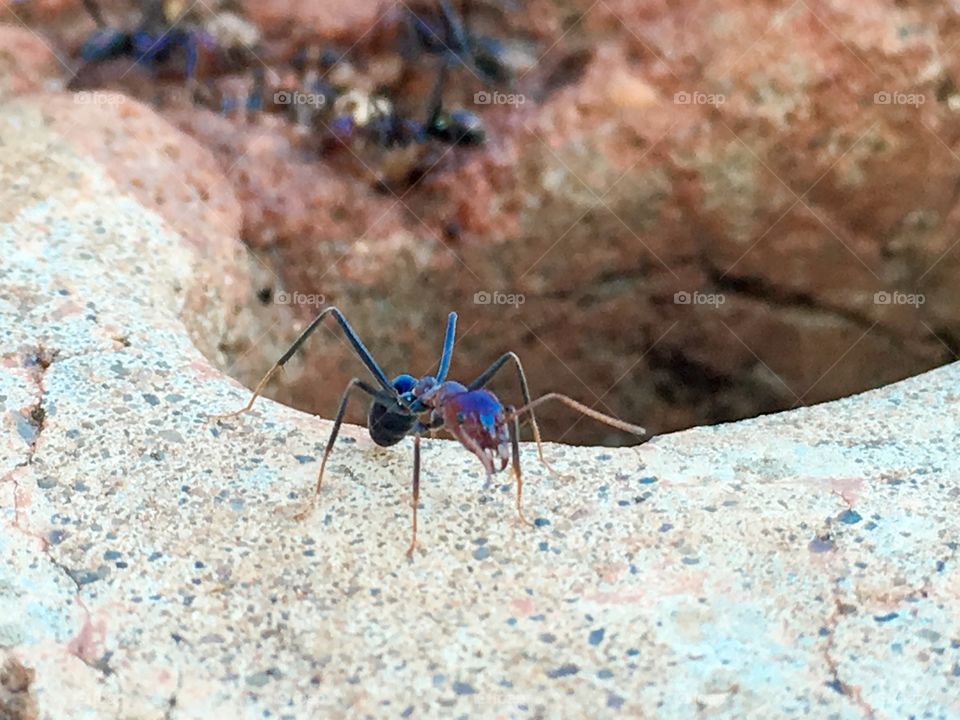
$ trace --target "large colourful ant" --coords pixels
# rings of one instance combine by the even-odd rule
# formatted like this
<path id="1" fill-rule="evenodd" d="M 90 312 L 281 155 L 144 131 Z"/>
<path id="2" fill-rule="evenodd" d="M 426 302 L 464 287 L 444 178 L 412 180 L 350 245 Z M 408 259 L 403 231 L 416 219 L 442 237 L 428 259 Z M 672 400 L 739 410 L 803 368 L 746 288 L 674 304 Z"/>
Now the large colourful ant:
<path id="1" fill-rule="evenodd" d="M 543 455 L 542 443 L 534 412 L 534 407 L 551 400 L 556 400 L 593 419 L 634 435 L 643 436 L 646 430 L 601 413 L 559 393 L 549 393 L 532 401 L 525 372 L 517 355 L 512 352 L 504 353 L 467 386 L 447 379 L 454 347 L 457 315 L 453 311 L 449 315 L 437 374 L 416 378 L 409 374 L 400 374 L 391 381 L 338 308 L 328 307 L 321 311 L 259 382 L 246 406 L 237 411 L 214 417 L 219 420 L 240 415 L 250 410 L 268 382 L 298 350 L 327 316 L 334 317 L 358 357 L 376 380 L 376 386 L 358 378 L 351 379 L 342 395 L 329 438 L 325 447 L 315 488 L 307 507 L 295 517 L 301 520 L 311 515 L 320 493 L 326 465 L 339 433 L 351 394 L 356 388 L 372 398 L 366 426 L 372 439 L 379 446 L 394 446 L 409 434 L 414 437 L 412 538 L 406 554 L 411 557 L 416 546 L 422 434 L 445 429 L 481 461 L 488 479 L 511 463 L 516 483 L 516 509 L 522 523 L 531 525 L 522 511 L 522 479 L 519 450 L 520 417 L 528 414 L 540 460 L 553 472 Z M 485 386 L 508 361 L 517 368 L 523 406 L 503 405 Z"/>
<path id="2" fill-rule="evenodd" d="M 132 29 L 112 28 L 106 21 L 97 0 L 83 0 L 83 6 L 98 27 L 81 46 L 80 55 L 84 64 L 75 75 L 80 76 L 85 67 L 120 58 L 128 58 L 138 65 L 154 70 L 170 61 L 175 54 L 182 53 L 184 57 L 183 75 L 190 84 L 195 83 L 197 67 L 201 53 L 214 54 L 227 63 L 244 64 L 254 55 L 257 42 L 256 32 L 233 15 L 232 23 L 226 13 L 216 17 L 217 36 L 193 22 L 188 22 L 180 14 L 179 5 L 168 0 L 146 0 L 139 23 Z"/>
<path id="3" fill-rule="evenodd" d="M 200 47 L 213 45 L 213 38 L 201 31 L 172 24 L 167 16 L 166 8 L 163 0 L 153 0 L 146 4 L 144 14 L 136 27 L 129 30 L 110 27 L 106 22 L 96 0 L 83 0 L 83 5 L 98 27 L 81 47 L 80 54 L 84 63 L 91 64 L 126 57 L 141 65 L 151 67 L 166 62 L 175 51 L 183 51 L 185 55 L 185 76 L 192 80 L 195 73 Z"/>
<path id="4" fill-rule="evenodd" d="M 440 28 L 435 27 L 431 22 L 407 7 L 406 11 L 409 34 L 408 54 L 423 53 L 440 57 L 443 64 L 448 67 L 463 66 L 485 85 L 507 85 L 513 80 L 513 73 L 506 56 L 503 43 L 492 37 L 476 35 L 469 28 L 468 17 L 460 17 L 447 0 L 439 0 Z M 469 10 L 470 4 L 464 2 L 464 14 Z"/>

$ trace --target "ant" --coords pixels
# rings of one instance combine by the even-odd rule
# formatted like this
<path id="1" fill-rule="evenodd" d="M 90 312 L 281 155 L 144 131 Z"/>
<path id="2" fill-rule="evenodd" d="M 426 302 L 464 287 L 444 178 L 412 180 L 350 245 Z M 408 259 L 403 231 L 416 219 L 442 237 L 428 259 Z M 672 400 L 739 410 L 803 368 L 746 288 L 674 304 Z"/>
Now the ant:
<path id="1" fill-rule="evenodd" d="M 332 429 L 323 454 L 315 489 L 308 506 L 295 517 L 301 521 L 312 513 L 320 493 L 326 464 L 337 439 L 351 394 L 357 388 L 372 399 L 368 413 L 367 427 L 372 440 L 379 446 L 394 446 L 409 434 L 414 437 L 412 538 L 406 554 L 411 557 L 416 546 L 421 457 L 421 435 L 445 429 L 481 461 L 489 482 L 492 474 L 504 470 L 511 461 L 516 484 L 516 509 L 522 523 L 532 525 L 522 511 L 522 478 L 519 453 L 520 416 L 528 414 L 541 463 L 556 474 L 544 457 L 533 408 L 551 400 L 556 400 L 595 420 L 638 436 L 647 434 L 643 428 L 598 412 L 562 394 L 550 392 L 532 401 L 524 370 L 518 356 L 512 352 L 504 353 L 467 386 L 447 379 L 454 347 L 457 313 L 449 313 L 437 374 L 417 378 L 405 372 L 390 380 L 339 309 L 332 306 L 321 311 L 259 382 L 248 404 L 240 410 L 211 418 L 218 421 L 243 414 L 250 410 L 268 382 L 300 348 L 326 317 L 333 316 L 357 355 L 376 381 L 376 386 L 356 377 L 350 380 L 342 395 Z M 523 406 L 503 405 L 495 395 L 484 387 L 503 366 L 512 361 L 517 370 Z"/>
<path id="2" fill-rule="evenodd" d="M 482 124 L 474 114 L 464 110 L 447 110 L 442 106 L 441 95 L 446 69 L 441 67 L 431 95 L 426 121 L 420 121 L 401 115 L 385 93 L 367 93 L 358 89 L 345 89 L 323 79 L 340 60 L 331 50 L 321 51 L 314 45 L 297 51 L 290 64 L 299 74 L 301 91 L 292 87 L 277 87 L 270 103 L 266 72 L 255 68 L 253 88 L 244 101 L 233 98 L 222 98 L 220 110 L 225 113 L 231 112 L 243 105 L 248 111 L 267 110 L 282 110 L 293 123 L 312 127 L 320 136 L 321 147 L 330 148 L 359 141 L 387 150 L 426 144 L 430 138 L 446 145 L 475 146 L 483 144 L 486 136 Z M 310 101 L 297 104 L 291 101 L 302 98 Z"/>
<path id="3" fill-rule="evenodd" d="M 407 23 L 416 46 L 412 51 L 441 56 L 444 66 L 462 65 L 486 85 L 507 85 L 513 80 L 513 74 L 501 41 L 491 37 L 474 35 L 468 28 L 471 3 L 465 1 L 463 13 L 458 15 L 447 0 L 439 0 L 440 17 L 442 29 L 438 30 L 411 9 L 407 8 Z"/>
<path id="4" fill-rule="evenodd" d="M 379 147 L 387 149 L 404 148 L 414 144 L 423 146 L 430 139 L 449 146 L 477 147 L 485 142 L 486 134 L 481 122 L 475 114 L 465 110 L 447 110 L 443 107 L 440 95 L 446 74 L 446 67 L 441 67 L 430 101 L 427 119 L 423 122 L 401 116 L 390 101 L 383 97 L 368 98 L 348 93 L 341 95 L 334 104 L 334 108 L 343 110 L 332 119 L 329 129 L 334 138 L 342 142 L 355 136 L 362 138 Z M 340 99 L 347 101 L 341 104 Z"/>
<path id="5" fill-rule="evenodd" d="M 463 66 L 485 85 L 502 85 L 511 83 L 513 76 L 501 42 L 493 38 L 474 35 L 468 28 L 468 19 L 458 15 L 447 0 L 439 0 L 441 30 L 436 29 L 419 15 L 407 8 L 407 25 L 416 43 L 416 52 L 440 56 L 439 71 L 431 95 L 428 118 L 423 127 L 423 134 L 450 145 L 478 146 L 485 142 L 486 134 L 478 115 L 464 109 L 444 110 L 442 106 L 442 96 L 448 70 L 457 66 Z M 464 15 L 470 9 L 470 2 L 465 2 Z"/>
<path id="6" fill-rule="evenodd" d="M 169 19 L 165 0 L 151 0 L 147 2 L 141 20 L 134 30 L 113 29 L 107 24 L 96 0 L 82 0 L 85 9 L 97 25 L 97 29 L 81 47 L 80 54 L 85 65 L 126 57 L 133 58 L 137 64 L 151 66 L 166 62 L 175 50 L 185 51 L 185 76 L 191 81 L 194 77 L 201 46 L 213 48 L 214 42 L 212 36 L 198 29 L 179 28 Z"/>
<path id="7" fill-rule="evenodd" d="M 238 16 L 228 12 L 220 12 L 211 18 L 208 30 L 193 22 L 187 22 L 179 4 L 171 0 L 146 0 L 141 18 L 133 30 L 112 28 L 106 22 L 97 0 L 82 0 L 85 9 L 98 27 L 81 46 L 80 53 L 83 64 L 75 75 L 79 77 L 85 68 L 92 65 L 121 58 L 131 58 L 135 64 L 153 69 L 168 62 L 175 53 L 184 53 L 183 74 L 188 83 L 195 86 L 198 63 L 202 55 L 215 57 L 218 65 L 231 66 L 245 66 L 256 56 L 259 40 L 258 31 Z"/>
<path id="8" fill-rule="evenodd" d="M 344 144 L 356 138 L 381 148 L 393 149 L 425 144 L 430 138 L 447 145 L 477 146 L 484 143 L 485 135 L 482 125 L 474 114 L 464 110 L 447 111 L 442 104 L 442 92 L 446 77 L 446 65 L 441 65 L 429 99 L 427 117 L 423 122 L 401 115 L 392 101 L 383 93 L 368 94 L 359 90 L 345 90 L 323 80 L 340 60 L 329 50 L 321 52 L 317 47 L 307 47 L 296 54 L 291 64 L 300 73 L 302 86 L 319 107 L 319 111 L 312 114 L 311 123 L 325 138 L 327 146 L 332 140 Z"/>

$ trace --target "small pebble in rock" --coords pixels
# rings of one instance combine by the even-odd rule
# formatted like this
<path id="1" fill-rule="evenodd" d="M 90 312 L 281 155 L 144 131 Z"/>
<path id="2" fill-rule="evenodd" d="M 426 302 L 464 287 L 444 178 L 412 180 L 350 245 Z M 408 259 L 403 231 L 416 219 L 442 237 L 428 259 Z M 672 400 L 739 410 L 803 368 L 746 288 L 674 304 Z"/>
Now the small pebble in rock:
<path id="1" fill-rule="evenodd" d="M 579 667 L 573 663 L 568 663 L 547 672 L 547 676 L 552 679 L 556 679 L 574 675 L 579 672 Z"/>
<path id="2" fill-rule="evenodd" d="M 809 546 L 810 551 L 816 553 L 823 553 L 834 549 L 834 542 L 829 538 L 817 537 L 810 541 Z"/>

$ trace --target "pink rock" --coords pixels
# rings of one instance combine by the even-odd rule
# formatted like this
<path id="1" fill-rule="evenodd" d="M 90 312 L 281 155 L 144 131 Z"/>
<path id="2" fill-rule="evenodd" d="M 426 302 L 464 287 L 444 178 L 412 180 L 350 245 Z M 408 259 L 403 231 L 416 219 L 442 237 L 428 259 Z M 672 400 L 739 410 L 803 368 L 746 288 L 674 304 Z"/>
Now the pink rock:
<path id="1" fill-rule="evenodd" d="M 913 374 L 949 360 L 960 345 L 953 278 L 960 269 L 955 239 L 960 228 L 954 188 L 960 183 L 960 95 L 953 84 L 960 62 L 950 50 L 960 39 L 956 8 L 873 7 L 846 0 L 826 7 L 617 1 L 568 7 L 539 1 L 505 14 L 489 7 L 479 14 L 481 29 L 520 43 L 532 60 L 512 89 L 524 102 L 477 107 L 473 94 L 484 88 L 460 70 L 444 101 L 481 114 L 490 139 L 484 149 L 436 152 L 436 165 L 415 187 L 376 193 L 371 178 L 405 158 L 369 150 L 319 155 L 311 140 L 274 116 L 246 121 L 188 107 L 167 109 L 167 116 L 212 152 L 243 210 L 213 194 L 211 208 L 197 210 L 202 223 L 241 233 L 276 274 L 273 287 L 342 305 L 388 368 L 426 372 L 436 360 L 445 313 L 457 308 L 464 331 L 454 372 L 469 379 L 507 348 L 520 352 L 536 391 L 560 390 L 658 431 L 750 415 L 837 397 Z M 297 44 L 308 39 L 346 50 L 355 82 L 391 85 L 399 102 L 415 113 L 429 83 L 429 61 L 419 71 L 384 70 L 395 55 L 399 15 L 381 2 L 319 4 L 298 2 L 247 4 L 246 13 L 264 32 L 278 70 Z M 304 371 L 270 390 L 284 401 L 328 415 L 357 364 L 330 339 L 305 355 Z M 542 409 L 548 437 L 590 441 L 619 439 L 560 408 Z M 201 189 L 216 184 L 210 165 L 188 144 L 173 175 Z M 523 307 L 474 303 L 477 292 L 523 297 Z M 133 177 L 171 207 L 186 201 L 165 196 L 174 185 Z M 518 403 L 515 383 L 507 377 L 494 387 Z M 306 302 L 293 308 L 305 322 L 317 308 Z M 138 143 L 157 132 L 147 119 Z"/>
<path id="2" fill-rule="evenodd" d="M 33 91 L 42 87 L 45 81 L 55 78 L 61 70 L 51 47 L 41 35 L 24 26 L 12 24 L 0 24 L 0 95 L 6 91 L 17 93 Z"/>

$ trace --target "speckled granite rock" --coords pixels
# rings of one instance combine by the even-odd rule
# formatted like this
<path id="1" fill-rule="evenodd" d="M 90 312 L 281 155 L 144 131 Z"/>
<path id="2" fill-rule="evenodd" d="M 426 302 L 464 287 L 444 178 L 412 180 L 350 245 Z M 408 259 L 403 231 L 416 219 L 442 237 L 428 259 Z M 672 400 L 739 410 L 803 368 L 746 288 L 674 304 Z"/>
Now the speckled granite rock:
<path id="1" fill-rule="evenodd" d="M 25 123 L 26 104 L 0 114 L 0 137 L 17 130 L 0 159 L 0 715 L 16 718 L 411 717 L 956 717 L 960 712 L 960 599 L 955 508 L 960 490 L 958 364 L 862 396 L 780 415 L 661 437 L 634 451 L 547 446 L 552 460 L 578 480 L 558 481 L 540 470 L 531 447 L 522 448 L 529 479 L 527 510 L 539 527 L 521 528 L 514 519 L 510 484 L 484 488 L 478 462 L 449 441 L 426 442 L 420 552 L 408 562 L 410 444 L 379 450 L 356 428 L 348 428 L 334 456 L 321 508 L 307 523 L 291 519 L 313 483 L 328 423 L 265 400 L 245 419 L 216 428 L 204 418 L 242 403 L 248 393 L 210 364 L 190 338 L 205 337 L 196 314 L 222 312 L 213 293 L 206 309 L 190 304 L 199 284 L 211 282 L 196 248 L 115 185 L 98 165 L 41 123 Z"/>

